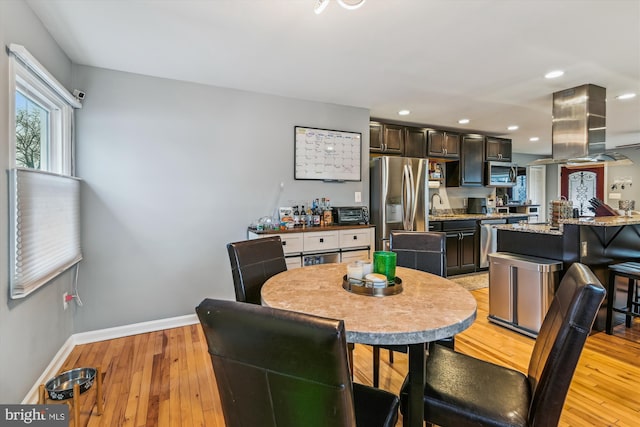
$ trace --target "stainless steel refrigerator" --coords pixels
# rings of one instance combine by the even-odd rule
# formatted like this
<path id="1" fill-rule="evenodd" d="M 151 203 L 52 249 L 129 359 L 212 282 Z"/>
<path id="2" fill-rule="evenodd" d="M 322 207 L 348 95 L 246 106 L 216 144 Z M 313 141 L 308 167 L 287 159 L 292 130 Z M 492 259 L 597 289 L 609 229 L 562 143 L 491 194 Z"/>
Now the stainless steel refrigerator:
<path id="1" fill-rule="evenodd" d="M 376 250 L 389 250 L 389 234 L 391 230 L 424 231 L 428 230 L 428 200 L 427 171 L 428 165 L 426 159 L 385 156 L 373 158 L 370 165 L 370 222 L 376 226 Z"/>

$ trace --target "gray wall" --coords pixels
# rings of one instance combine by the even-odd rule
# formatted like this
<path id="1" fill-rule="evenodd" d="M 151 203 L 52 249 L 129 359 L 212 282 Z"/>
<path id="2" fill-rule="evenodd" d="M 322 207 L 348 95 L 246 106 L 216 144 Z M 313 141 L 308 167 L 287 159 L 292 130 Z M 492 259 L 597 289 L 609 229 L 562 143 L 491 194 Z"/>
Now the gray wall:
<path id="1" fill-rule="evenodd" d="M 4 51 L 0 55 L 0 136 L 0 158 L 2 172 L 0 176 L 0 259 L 2 265 L 0 279 L 0 403 L 20 403 L 37 379 L 72 332 L 72 310 L 62 311 L 62 295 L 65 290 L 71 290 L 71 276 L 68 272 L 24 299 L 11 301 L 8 297 L 8 218 L 7 170 L 9 166 L 8 127 L 8 58 Z M 2 47 L 11 43 L 24 45 L 67 89 L 71 80 L 71 63 L 42 26 L 40 22 L 23 1 L 3 0 L 0 4 L 0 43 Z"/>
<path id="2" fill-rule="evenodd" d="M 73 66 L 73 85 L 87 92 L 83 108 L 77 115 L 78 173 L 84 180 L 82 198 L 82 234 L 84 259 L 80 266 L 79 289 L 84 306 L 76 310 L 75 332 L 79 332 L 193 313 L 196 305 L 205 297 L 233 299 L 234 295 L 226 243 L 245 239 L 247 227 L 255 219 L 272 213 L 276 205 L 291 205 L 293 201 L 329 196 L 334 205 L 354 205 L 354 191 L 362 191 L 364 205 L 368 205 L 368 156 L 363 156 L 363 182 L 328 183 L 293 180 L 293 125 L 317 127 L 361 132 L 363 136 L 363 154 L 368 153 L 369 110 L 285 98 L 187 83 L 82 66 Z"/>

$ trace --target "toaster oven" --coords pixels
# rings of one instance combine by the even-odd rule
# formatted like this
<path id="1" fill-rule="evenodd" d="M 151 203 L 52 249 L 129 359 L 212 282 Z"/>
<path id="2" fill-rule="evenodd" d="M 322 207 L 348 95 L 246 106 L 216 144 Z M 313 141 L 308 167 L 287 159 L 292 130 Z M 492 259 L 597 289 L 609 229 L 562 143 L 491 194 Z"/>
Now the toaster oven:
<path id="1" fill-rule="evenodd" d="M 333 219 L 333 223 L 339 225 L 347 225 L 368 224 L 369 220 L 368 210 L 367 207 L 359 206 L 354 207 L 333 207 L 332 210 Z"/>

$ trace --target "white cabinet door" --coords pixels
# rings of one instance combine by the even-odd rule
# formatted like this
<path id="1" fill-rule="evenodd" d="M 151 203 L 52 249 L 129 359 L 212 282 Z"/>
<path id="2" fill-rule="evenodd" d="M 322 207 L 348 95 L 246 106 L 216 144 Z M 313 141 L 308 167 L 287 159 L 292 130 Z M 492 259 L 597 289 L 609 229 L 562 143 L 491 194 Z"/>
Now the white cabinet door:
<path id="1" fill-rule="evenodd" d="M 366 261 L 370 259 L 369 250 L 358 250 L 354 251 L 341 252 L 341 263 L 349 263 L 354 262 L 358 260 Z"/>
<path id="2" fill-rule="evenodd" d="M 371 245 L 371 234 L 370 229 L 366 228 L 367 229 L 357 229 L 341 230 L 339 231 L 340 247 L 342 249 L 360 247 L 367 247 Z"/>
<path id="3" fill-rule="evenodd" d="M 280 235 L 282 242 L 283 248 L 285 255 L 290 254 L 298 253 L 302 253 L 304 249 L 304 242 L 303 233 L 289 233 Z"/>
<path id="4" fill-rule="evenodd" d="M 302 259 L 301 255 L 296 257 L 286 257 L 285 260 L 287 267 L 288 271 L 289 270 L 302 267 Z"/>
<path id="5" fill-rule="evenodd" d="M 304 252 L 308 253 L 311 252 L 317 252 L 338 250 L 340 248 L 339 241 L 339 235 L 338 231 L 321 231 L 315 232 L 304 232 Z"/>
<path id="6" fill-rule="evenodd" d="M 279 236 L 282 242 L 284 254 L 286 255 L 295 254 L 299 254 L 303 252 L 303 248 L 304 242 L 303 233 L 294 233 L 272 234 L 258 234 L 253 232 L 249 232 L 248 235 L 249 239 L 264 238 L 275 236 Z"/>

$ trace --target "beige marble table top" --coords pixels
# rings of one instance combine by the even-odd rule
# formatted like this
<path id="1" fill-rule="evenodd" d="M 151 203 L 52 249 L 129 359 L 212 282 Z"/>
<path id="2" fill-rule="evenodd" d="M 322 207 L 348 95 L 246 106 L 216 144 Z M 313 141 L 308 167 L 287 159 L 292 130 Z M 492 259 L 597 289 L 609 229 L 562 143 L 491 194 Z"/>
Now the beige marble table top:
<path id="1" fill-rule="evenodd" d="M 262 305 L 336 319 L 344 319 L 348 342 L 367 344 L 413 344 L 430 342 L 454 335 L 468 328 L 476 318 L 477 303 L 471 293 L 456 283 L 435 275 L 411 269 L 398 267 L 395 274 L 402 279 L 403 290 L 400 294 L 380 297 L 360 295 L 342 289 L 342 280 L 346 272 L 346 264 L 322 264 L 286 271 L 272 277 L 263 286 L 261 291 Z"/>

